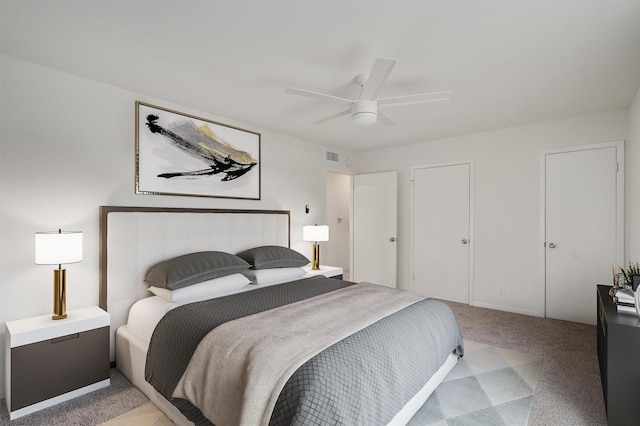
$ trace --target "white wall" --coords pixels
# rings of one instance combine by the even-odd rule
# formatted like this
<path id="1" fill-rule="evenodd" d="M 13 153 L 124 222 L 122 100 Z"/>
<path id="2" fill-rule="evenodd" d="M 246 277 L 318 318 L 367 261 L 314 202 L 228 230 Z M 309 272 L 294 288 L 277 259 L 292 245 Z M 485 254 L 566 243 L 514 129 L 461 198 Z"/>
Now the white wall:
<path id="1" fill-rule="evenodd" d="M 398 283 L 401 288 L 410 288 L 410 210 L 410 168 L 414 166 L 462 160 L 474 160 L 475 185 L 474 262 L 474 292 L 471 296 L 472 304 L 540 316 L 545 312 L 539 289 L 541 285 L 539 250 L 540 208 L 540 152 L 545 149 L 626 139 L 628 127 L 628 111 L 624 110 L 581 117 L 442 140 L 397 148 L 371 151 L 354 155 L 353 168 L 359 173 L 387 170 L 397 170 L 399 174 L 398 243 Z M 506 295 L 498 296 L 497 286 L 505 286 Z"/>
<path id="2" fill-rule="evenodd" d="M 52 266 L 34 265 L 34 235 L 36 231 L 61 229 L 84 231 L 84 261 L 67 266 L 68 295 L 66 308 L 73 309 L 98 304 L 98 205 L 116 205 L 260 209 L 283 209 L 291 211 L 291 246 L 311 258 L 311 245 L 301 240 L 302 224 L 325 222 L 325 147 L 192 109 L 71 75 L 3 55 L 0 59 L 0 195 L 2 202 L 0 209 L 0 347 L 4 347 L 4 321 L 52 313 Z M 138 195 L 134 193 L 135 153 L 134 117 L 136 99 L 255 131 L 262 133 L 262 197 L 261 201 L 169 196 Z M 4 396 L 4 349 L 0 353 L 0 397 Z M 305 214 L 304 207 L 308 203 L 311 208 L 310 214 Z M 332 171 L 343 166 L 330 163 Z"/>
<path id="3" fill-rule="evenodd" d="M 625 254 L 626 262 L 630 260 L 634 262 L 640 261 L 640 153 L 640 91 L 639 89 L 629 110 L 629 129 L 625 155 L 625 232 L 626 236 L 625 243 Z"/>

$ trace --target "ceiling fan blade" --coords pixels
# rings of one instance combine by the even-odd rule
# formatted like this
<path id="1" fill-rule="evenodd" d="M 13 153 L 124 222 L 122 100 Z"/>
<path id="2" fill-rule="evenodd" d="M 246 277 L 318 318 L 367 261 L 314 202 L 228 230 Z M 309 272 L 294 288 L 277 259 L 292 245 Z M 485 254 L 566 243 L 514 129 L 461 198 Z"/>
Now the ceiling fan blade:
<path id="1" fill-rule="evenodd" d="M 380 122 L 387 127 L 395 125 L 395 122 L 386 114 L 381 110 L 379 108 L 377 112 L 378 121 Z"/>
<path id="2" fill-rule="evenodd" d="M 380 88 L 384 83 L 395 65 L 396 61 L 395 59 L 385 58 L 377 58 L 364 86 L 363 87 L 361 95 L 359 99 L 374 100 L 377 93 Z"/>
<path id="3" fill-rule="evenodd" d="M 312 124 L 320 125 L 330 121 L 346 115 L 350 114 L 350 109 L 348 109 L 332 115 L 316 121 Z"/>
<path id="4" fill-rule="evenodd" d="M 344 105 L 345 104 L 350 104 L 355 101 L 344 98 L 334 96 L 322 93 L 315 92 L 301 89 L 291 88 L 287 88 L 286 93 L 290 94 L 297 95 L 314 98 L 315 99 L 321 99 L 326 100 Z"/>
<path id="5" fill-rule="evenodd" d="M 396 106 L 430 102 L 443 101 L 448 100 L 452 97 L 453 93 L 452 91 L 444 91 L 440 92 L 435 92 L 395 97 L 379 99 L 377 101 L 379 105 L 390 106 Z"/>

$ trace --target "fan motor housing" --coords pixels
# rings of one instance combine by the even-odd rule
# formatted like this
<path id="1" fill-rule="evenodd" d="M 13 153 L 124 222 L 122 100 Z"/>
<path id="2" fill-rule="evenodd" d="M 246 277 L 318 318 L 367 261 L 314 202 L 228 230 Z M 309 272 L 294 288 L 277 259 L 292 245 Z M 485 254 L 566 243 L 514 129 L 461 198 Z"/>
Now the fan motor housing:
<path id="1" fill-rule="evenodd" d="M 377 122 L 377 112 L 378 106 L 376 101 L 372 100 L 359 100 L 351 104 L 351 117 L 353 122 L 357 124 L 365 126 L 373 124 Z"/>

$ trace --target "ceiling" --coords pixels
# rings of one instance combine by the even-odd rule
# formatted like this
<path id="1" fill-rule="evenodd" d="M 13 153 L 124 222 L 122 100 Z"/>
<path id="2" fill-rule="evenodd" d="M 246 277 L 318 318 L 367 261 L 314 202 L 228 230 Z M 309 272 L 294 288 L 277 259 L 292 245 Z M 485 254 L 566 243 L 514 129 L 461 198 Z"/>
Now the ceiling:
<path id="1" fill-rule="evenodd" d="M 334 148 L 355 151 L 413 143 L 629 107 L 640 84 L 640 0 L 329 0 L 319 1 L 289 0 L 198 0 L 91 0 L 0 0 L 0 52 L 11 56 L 255 126 L 251 130 L 273 130 Z M 288 86 L 356 99 L 360 88 L 351 81 L 357 74 L 368 73 L 377 57 L 395 58 L 398 62 L 378 95 L 384 97 L 449 90 L 454 92 L 450 101 L 390 107 L 384 110 L 397 125 L 359 127 L 346 116 L 319 126 L 312 122 L 342 110 L 339 105 L 284 93 Z"/>

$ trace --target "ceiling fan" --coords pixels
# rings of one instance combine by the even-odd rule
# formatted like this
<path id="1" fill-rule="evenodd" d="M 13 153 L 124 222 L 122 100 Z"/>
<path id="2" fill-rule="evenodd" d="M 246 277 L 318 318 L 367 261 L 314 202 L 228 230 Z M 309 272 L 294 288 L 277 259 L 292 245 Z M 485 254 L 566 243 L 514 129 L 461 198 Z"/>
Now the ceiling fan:
<path id="1" fill-rule="evenodd" d="M 365 126 L 376 123 L 379 119 L 385 125 L 389 126 L 395 124 L 391 118 L 378 108 L 382 106 L 397 106 L 429 102 L 449 100 L 454 92 L 450 91 L 435 92 L 376 99 L 377 93 L 388 77 L 396 63 L 396 59 L 384 58 L 377 58 L 370 73 L 356 76 L 353 81 L 362 87 L 360 95 L 357 99 L 348 99 L 331 95 L 295 88 L 287 88 L 286 93 L 325 100 L 344 105 L 349 105 L 349 108 L 314 122 L 314 124 L 322 124 L 346 115 L 350 114 L 353 122 Z"/>

